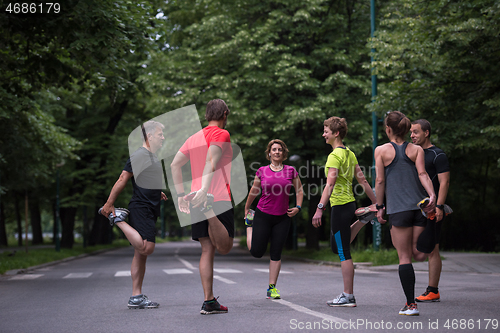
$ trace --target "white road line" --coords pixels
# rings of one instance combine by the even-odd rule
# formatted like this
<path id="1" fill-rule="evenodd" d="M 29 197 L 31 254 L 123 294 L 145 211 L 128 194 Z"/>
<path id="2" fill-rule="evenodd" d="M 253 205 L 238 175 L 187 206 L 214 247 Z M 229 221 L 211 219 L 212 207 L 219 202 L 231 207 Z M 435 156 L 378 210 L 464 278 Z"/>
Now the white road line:
<path id="1" fill-rule="evenodd" d="M 86 278 L 90 277 L 93 273 L 71 273 L 63 277 L 63 279 L 72 278 Z"/>
<path id="2" fill-rule="evenodd" d="M 180 269 L 164 269 L 163 271 L 167 274 L 171 275 L 178 274 L 193 274 L 192 271 L 182 268 Z"/>
<path id="3" fill-rule="evenodd" d="M 223 278 L 217 275 L 214 275 L 213 278 L 222 282 L 229 284 L 236 284 L 236 282 Z"/>
<path id="4" fill-rule="evenodd" d="M 214 272 L 221 273 L 242 273 L 244 272 L 234 269 L 227 269 L 217 268 L 213 268 Z"/>
<path id="5" fill-rule="evenodd" d="M 8 280 L 30 280 L 38 278 L 44 275 L 45 274 L 21 274 L 23 275 L 18 275 L 14 276 Z"/>
<path id="6" fill-rule="evenodd" d="M 197 270 L 197 268 L 192 265 L 192 264 L 185 260 L 181 258 L 176 255 L 174 256 L 184 265 L 189 269 L 193 270 Z"/>
<path id="7" fill-rule="evenodd" d="M 256 271 L 267 273 L 269 273 L 269 269 L 253 269 Z M 280 270 L 280 274 L 293 274 L 293 272 L 282 270 Z"/>
<path id="8" fill-rule="evenodd" d="M 297 311 L 317 317 L 323 319 L 334 322 L 338 322 L 343 323 L 343 322 L 347 322 L 349 321 L 340 318 L 328 315 L 318 312 L 309 309 L 299 305 L 281 299 L 279 300 L 273 300 L 273 301 L 287 306 Z"/>
<path id="9" fill-rule="evenodd" d="M 131 276 L 131 271 L 117 271 L 114 276 L 117 277 L 127 277 Z"/>

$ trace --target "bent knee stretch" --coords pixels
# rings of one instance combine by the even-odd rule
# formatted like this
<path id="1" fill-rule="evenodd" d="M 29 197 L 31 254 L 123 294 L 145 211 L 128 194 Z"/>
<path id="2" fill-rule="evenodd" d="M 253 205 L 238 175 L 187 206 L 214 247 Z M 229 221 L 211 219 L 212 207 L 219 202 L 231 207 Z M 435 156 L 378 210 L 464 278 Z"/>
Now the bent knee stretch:
<path id="1" fill-rule="evenodd" d="M 264 249 L 264 251 L 260 251 L 256 249 L 253 246 L 251 250 L 250 249 L 250 253 L 253 257 L 257 258 L 261 258 L 264 255 L 265 251 Z"/>
<path id="2" fill-rule="evenodd" d="M 227 245 L 222 246 L 218 246 L 217 249 L 219 253 L 224 255 L 229 253 L 233 246 L 232 243 Z"/>
<path id="3" fill-rule="evenodd" d="M 271 253 L 270 256 L 270 260 L 275 261 L 280 261 L 281 259 L 281 253 L 282 255 L 281 251 L 278 253 Z"/>

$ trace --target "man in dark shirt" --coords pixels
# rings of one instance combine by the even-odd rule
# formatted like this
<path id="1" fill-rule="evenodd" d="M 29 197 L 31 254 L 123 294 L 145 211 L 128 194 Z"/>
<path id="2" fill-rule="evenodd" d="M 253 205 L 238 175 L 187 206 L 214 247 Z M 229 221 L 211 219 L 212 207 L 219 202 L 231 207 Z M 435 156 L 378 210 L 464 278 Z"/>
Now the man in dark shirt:
<path id="1" fill-rule="evenodd" d="M 443 150 L 433 145 L 430 140 L 431 130 L 431 125 L 426 119 L 420 119 L 412 122 L 411 133 L 411 138 L 414 144 L 420 145 L 424 149 L 425 155 L 425 168 L 432 182 L 437 198 L 435 219 L 426 221 L 429 223 L 435 223 L 435 230 L 436 244 L 434 250 L 429 256 L 429 284 L 426 291 L 420 296 L 415 299 L 419 302 L 436 302 L 440 301 L 440 295 L 438 290 L 438 286 L 442 267 L 442 263 L 439 251 L 439 245 L 442 223 L 445 216 L 444 211 L 444 206 L 448 192 L 450 177 L 450 172 L 449 163 L 446 155 Z"/>
<path id="2" fill-rule="evenodd" d="M 143 145 L 130 156 L 119 178 L 113 187 L 106 203 L 102 208 L 101 214 L 108 217 L 111 212 L 116 216 L 114 204 L 118 196 L 125 187 L 129 179 L 132 179 L 133 194 L 129 204 L 129 224 L 124 221 L 114 223 L 122 230 L 134 249 L 134 255 L 131 267 L 131 275 L 133 283 L 132 294 L 128 303 L 128 307 L 141 309 L 148 308 L 157 308 L 160 304 L 150 301 L 142 292 L 142 285 L 145 273 L 147 256 L 153 253 L 155 247 L 156 223 L 157 218 L 160 214 L 160 200 L 167 200 L 166 195 L 161 191 L 162 179 L 162 171 L 161 164 L 154 154 L 161 147 L 164 140 L 163 131 L 164 126 L 160 122 L 148 121 L 142 127 L 143 137 Z"/>

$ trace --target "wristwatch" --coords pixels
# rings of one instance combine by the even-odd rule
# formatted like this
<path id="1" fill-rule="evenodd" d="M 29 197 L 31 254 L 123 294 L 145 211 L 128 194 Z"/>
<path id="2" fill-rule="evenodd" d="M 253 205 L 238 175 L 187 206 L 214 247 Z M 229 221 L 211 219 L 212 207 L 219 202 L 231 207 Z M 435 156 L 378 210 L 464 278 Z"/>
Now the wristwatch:
<path id="1" fill-rule="evenodd" d="M 320 202 L 317 206 L 317 208 L 318 208 L 324 211 L 325 209 L 326 211 L 326 206 L 321 203 Z"/>
<path id="2" fill-rule="evenodd" d="M 301 209 L 301 206 L 300 205 L 296 205 L 295 209 L 296 208 L 300 209 L 299 210 L 300 213 Z"/>
<path id="3" fill-rule="evenodd" d="M 376 204 L 376 209 L 379 210 L 385 208 L 385 204 L 380 205 Z"/>
<path id="4" fill-rule="evenodd" d="M 443 211 L 444 209 L 444 205 L 436 205 L 436 208 L 438 208 Z"/>

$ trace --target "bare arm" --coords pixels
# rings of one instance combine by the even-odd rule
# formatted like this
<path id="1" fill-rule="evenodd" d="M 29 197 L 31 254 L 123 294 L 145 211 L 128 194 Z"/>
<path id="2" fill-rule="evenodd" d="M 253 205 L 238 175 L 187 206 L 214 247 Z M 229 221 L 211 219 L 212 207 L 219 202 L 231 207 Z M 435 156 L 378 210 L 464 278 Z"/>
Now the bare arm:
<path id="1" fill-rule="evenodd" d="M 328 173 L 327 179 L 327 183 L 323 191 L 320 201 L 324 206 L 326 206 L 333 191 L 336 181 L 338 174 L 338 169 L 334 168 L 329 168 Z M 312 224 L 317 228 L 321 225 L 321 218 L 323 213 L 322 209 L 317 208 L 313 218 Z"/>
<path id="2" fill-rule="evenodd" d="M 134 174 L 123 170 L 118 179 L 114 185 L 111 191 L 107 201 L 103 207 L 101 214 L 108 217 L 110 213 L 116 214 L 115 213 L 114 203 L 121 192 L 122 192 L 126 185 L 128 181 Z"/>
<path id="3" fill-rule="evenodd" d="M 303 198 L 303 190 L 301 181 L 298 175 L 293 180 L 293 184 L 295 189 L 296 195 L 296 205 L 301 206 L 302 206 Z M 295 216 L 300 210 L 298 208 L 294 207 L 289 209 L 288 210 L 287 214 L 290 218 L 291 217 Z"/>
<path id="4" fill-rule="evenodd" d="M 261 193 L 261 184 L 260 179 L 256 175 L 253 182 L 253 183 L 248 196 L 247 199 L 245 206 L 245 219 L 247 215 L 253 202 L 257 196 Z"/>
<path id="5" fill-rule="evenodd" d="M 434 211 L 436 202 L 436 198 L 432 183 L 425 169 L 425 165 L 424 152 L 422 148 L 416 145 L 417 150 L 417 154 L 415 164 L 418 174 L 421 183 L 424 188 L 429 196 L 430 200 L 430 203 L 425 209 L 426 212 L 430 212 Z"/>
<path id="6" fill-rule="evenodd" d="M 377 205 L 381 206 L 384 202 L 385 190 L 385 176 L 384 163 L 382 151 L 382 146 L 380 146 L 375 149 L 375 162 L 376 178 L 375 189 L 376 201 Z M 384 224 L 386 221 L 383 216 L 385 209 L 379 209 L 377 213 L 377 218 L 380 223 Z"/>
<path id="7" fill-rule="evenodd" d="M 439 190 L 439 194 L 437 200 L 437 205 L 444 205 L 446 201 L 448 191 L 449 187 L 450 177 L 450 172 L 445 172 L 438 174 L 439 183 L 440 185 Z M 444 216 L 444 212 L 440 209 L 436 209 L 436 221 L 438 222 L 442 220 Z"/>
<path id="8" fill-rule="evenodd" d="M 175 156 L 171 164 L 171 168 L 174 185 L 175 189 L 177 193 L 183 193 L 184 191 L 182 172 L 182 166 L 186 164 L 189 159 L 183 153 L 179 151 Z M 178 201 L 179 211 L 189 214 L 189 204 L 183 200 L 183 196 L 179 196 Z"/>
<path id="9" fill-rule="evenodd" d="M 372 204 L 376 204 L 376 197 L 371 187 L 365 177 L 361 169 L 358 164 L 356 164 L 355 171 L 355 175 L 358 182 L 363 188 L 365 192 L 372 202 Z"/>

